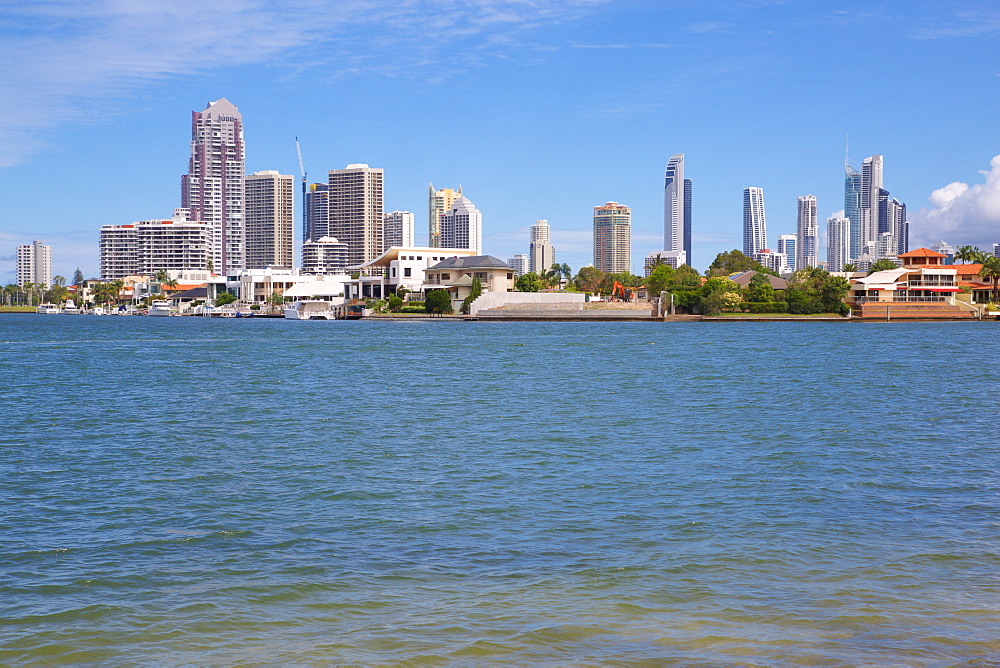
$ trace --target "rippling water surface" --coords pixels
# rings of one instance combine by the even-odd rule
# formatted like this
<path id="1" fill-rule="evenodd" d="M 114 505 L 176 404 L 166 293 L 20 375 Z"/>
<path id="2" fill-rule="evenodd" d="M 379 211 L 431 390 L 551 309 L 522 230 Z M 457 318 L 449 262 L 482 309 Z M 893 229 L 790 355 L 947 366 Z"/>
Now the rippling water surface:
<path id="1" fill-rule="evenodd" d="M 1000 346 L 997 323 L 769 323 L 681 324 L 292 322 L 49 316 L 0 315 L 0 476 L 0 662 L 333 663 L 822 663 L 973 664 L 1000 659 L 1000 499 L 997 393 Z"/>

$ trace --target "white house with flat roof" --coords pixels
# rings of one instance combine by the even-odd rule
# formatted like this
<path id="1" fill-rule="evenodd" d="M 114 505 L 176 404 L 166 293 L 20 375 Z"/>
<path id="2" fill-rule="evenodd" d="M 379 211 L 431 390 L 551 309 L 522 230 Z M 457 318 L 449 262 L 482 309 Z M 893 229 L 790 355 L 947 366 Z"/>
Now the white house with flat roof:
<path id="1" fill-rule="evenodd" d="M 372 261 L 347 268 L 348 272 L 360 274 L 358 278 L 352 279 L 347 283 L 345 296 L 351 299 L 382 298 L 403 288 L 412 293 L 423 293 L 425 285 L 425 270 L 434 265 L 450 258 L 476 256 L 476 251 L 472 249 L 421 247 L 391 247 Z"/>

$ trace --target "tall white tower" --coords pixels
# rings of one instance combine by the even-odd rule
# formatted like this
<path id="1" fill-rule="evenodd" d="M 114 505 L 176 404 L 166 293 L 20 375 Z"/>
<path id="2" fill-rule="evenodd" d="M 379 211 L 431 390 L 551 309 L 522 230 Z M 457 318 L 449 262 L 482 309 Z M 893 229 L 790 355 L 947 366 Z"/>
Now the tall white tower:
<path id="1" fill-rule="evenodd" d="M 539 274 L 551 268 L 555 261 L 555 255 L 554 248 L 550 242 L 550 229 L 547 219 L 538 219 L 530 229 L 528 263 L 527 271 Z"/>
<path id="2" fill-rule="evenodd" d="M 866 253 L 874 254 L 878 235 L 878 217 L 879 191 L 883 189 L 883 155 L 874 155 L 863 160 L 861 178 L 861 246 L 860 251 L 862 255 Z"/>
<path id="3" fill-rule="evenodd" d="M 236 106 L 224 98 L 210 103 L 204 111 L 192 113 L 192 138 L 188 173 L 182 177 L 182 207 L 189 210 L 191 219 L 208 223 L 212 230 L 212 242 L 211 255 L 215 270 L 224 273 L 233 273 L 245 269 L 244 175 L 245 171 L 245 148 L 241 113 Z"/>
<path id="4" fill-rule="evenodd" d="M 848 218 L 840 218 L 834 217 L 827 220 L 827 270 L 832 271 L 843 271 L 843 267 L 853 259 L 851 253 L 851 233 L 852 221 Z"/>
<path id="5" fill-rule="evenodd" d="M 743 231 L 743 253 L 749 257 L 753 257 L 760 250 L 767 248 L 766 239 L 766 224 L 763 193 L 763 189 L 759 187 L 748 187 L 743 190 L 744 200 Z"/>
<path id="6" fill-rule="evenodd" d="M 51 246 L 44 244 L 40 241 L 33 241 L 32 243 L 16 247 L 16 267 L 17 285 L 22 286 L 28 283 L 47 288 L 51 287 L 52 265 L 52 259 Z"/>
<path id="7" fill-rule="evenodd" d="M 482 255 L 482 214 L 468 198 L 458 194 L 454 199 L 452 208 L 440 216 L 440 231 L 441 247 L 445 248 L 466 249 L 474 250 L 476 255 Z"/>
<path id="8" fill-rule="evenodd" d="M 690 182 L 684 179 L 684 153 L 671 156 L 665 170 L 664 211 L 664 251 L 686 251 L 686 258 L 690 263 L 690 204 L 688 200 L 690 193 Z"/>
<path id="9" fill-rule="evenodd" d="M 797 234 L 797 240 L 794 266 L 796 270 L 819 266 L 819 238 L 817 212 L 817 198 L 813 195 L 798 197 Z"/>

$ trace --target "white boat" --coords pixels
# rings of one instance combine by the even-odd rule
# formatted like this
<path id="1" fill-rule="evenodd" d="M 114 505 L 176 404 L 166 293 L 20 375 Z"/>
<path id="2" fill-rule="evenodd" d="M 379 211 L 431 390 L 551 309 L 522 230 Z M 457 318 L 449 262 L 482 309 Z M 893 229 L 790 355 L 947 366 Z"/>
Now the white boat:
<path id="1" fill-rule="evenodd" d="M 324 300 L 300 300 L 285 306 L 284 313 L 286 319 L 299 320 L 335 320 L 335 315 L 332 302 Z"/>
<path id="2" fill-rule="evenodd" d="M 90 315 L 100 315 L 102 316 L 108 314 L 105 308 L 101 306 L 96 306 L 87 312 Z"/>
<path id="3" fill-rule="evenodd" d="M 81 314 L 82 310 L 76 306 L 73 300 L 67 300 L 61 310 L 61 314 Z"/>
<path id="4" fill-rule="evenodd" d="M 163 317 L 172 315 L 170 302 L 165 300 L 153 300 L 150 305 L 148 313 L 149 316 L 159 317 Z"/>
<path id="5" fill-rule="evenodd" d="M 57 305 L 49 303 L 41 304 L 36 308 L 36 313 L 43 314 L 58 314 L 62 311 Z"/>

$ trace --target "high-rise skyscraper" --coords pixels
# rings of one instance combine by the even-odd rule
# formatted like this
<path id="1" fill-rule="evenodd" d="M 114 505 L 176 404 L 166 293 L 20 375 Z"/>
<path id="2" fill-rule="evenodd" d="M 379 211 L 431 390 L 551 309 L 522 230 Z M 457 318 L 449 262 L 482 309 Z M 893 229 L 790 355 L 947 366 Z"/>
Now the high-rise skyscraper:
<path id="1" fill-rule="evenodd" d="M 383 169 L 370 168 L 368 164 L 349 164 L 345 169 L 329 170 L 329 189 L 328 235 L 348 245 L 348 260 L 351 266 L 361 265 L 378 257 L 384 251 L 383 230 Z"/>
<path id="2" fill-rule="evenodd" d="M 790 271 L 794 271 L 799 268 L 796 263 L 797 252 L 798 248 L 798 236 L 795 234 L 786 234 L 784 235 L 779 235 L 777 243 L 777 252 L 786 255 L 787 259 L 787 265 Z"/>
<path id="3" fill-rule="evenodd" d="M 527 271 L 539 274 L 551 268 L 555 261 L 555 253 L 554 248 L 550 242 L 550 228 L 547 220 L 539 219 L 530 227 L 528 262 Z"/>
<path id="4" fill-rule="evenodd" d="M 878 205 L 880 192 L 883 188 L 883 155 L 874 155 L 865 159 L 862 164 L 861 211 L 861 254 L 874 254 L 878 233 Z"/>
<path id="5" fill-rule="evenodd" d="M 819 266 L 819 237 L 817 211 L 817 198 L 813 195 L 798 197 L 797 232 L 797 243 L 795 252 L 794 269 L 802 269 Z"/>
<path id="6" fill-rule="evenodd" d="M 849 242 L 850 246 L 849 257 L 854 258 L 860 257 L 862 251 L 861 222 L 861 206 L 862 174 L 853 168 L 845 160 L 844 218 L 849 219 Z"/>
<path id="7" fill-rule="evenodd" d="M 304 219 L 303 242 L 319 239 L 329 235 L 329 183 L 312 183 L 306 192 L 303 205 L 304 209 Z"/>
<path id="8" fill-rule="evenodd" d="M 615 202 L 609 202 L 594 208 L 593 223 L 593 232 L 594 266 L 601 271 L 614 273 L 631 271 L 630 227 L 631 223 L 631 211 L 629 207 Z"/>
<path id="9" fill-rule="evenodd" d="M 851 261 L 851 242 L 852 238 L 851 233 L 853 222 L 848 218 L 831 217 L 827 221 L 827 271 L 843 271 L 843 267 Z"/>
<path id="10" fill-rule="evenodd" d="M 246 269 L 260 269 L 271 266 L 289 268 L 293 267 L 294 189 L 294 176 L 282 175 L 272 169 L 247 175 L 245 179 L 245 243 Z"/>
<path id="11" fill-rule="evenodd" d="M 478 256 L 482 254 L 482 214 L 469 199 L 461 195 L 455 195 L 452 208 L 440 216 L 440 243 L 442 248 L 469 249 L 474 250 Z"/>
<path id="12" fill-rule="evenodd" d="M 685 251 L 686 262 L 691 263 L 691 195 L 692 185 L 690 179 L 684 179 L 684 153 L 672 155 L 667 164 L 665 173 L 664 208 L 664 251 Z"/>
<path id="13" fill-rule="evenodd" d="M 749 257 L 753 257 L 757 253 L 767 247 L 766 238 L 766 224 L 763 193 L 763 189 L 759 187 L 748 187 L 743 190 L 744 200 L 743 231 L 743 253 Z"/>
<path id="14" fill-rule="evenodd" d="M 51 246 L 44 244 L 40 241 L 34 241 L 30 244 L 16 246 L 16 267 L 17 285 L 22 286 L 28 283 L 47 288 L 51 286 L 52 268 L 52 259 Z"/>
<path id="15" fill-rule="evenodd" d="M 433 247 L 442 247 L 440 225 L 440 215 L 452 209 L 455 197 L 463 195 L 461 185 L 456 189 L 447 188 L 435 191 L 433 184 L 429 184 L 428 199 L 428 246 Z"/>
<path id="16" fill-rule="evenodd" d="M 192 113 L 192 138 L 188 173 L 182 177 L 182 207 L 189 210 L 191 219 L 208 223 L 212 230 L 211 253 L 214 270 L 232 274 L 245 268 L 245 242 L 244 193 L 245 149 L 242 118 L 236 106 L 223 98 L 210 103 L 204 111 Z"/>
<path id="17" fill-rule="evenodd" d="M 414 235 L 414 213 L 405 211 L 393 211 L 384 214 L 384 244 L 386 248 L 393 247 L 411 247 L 415 246 Z"/>

